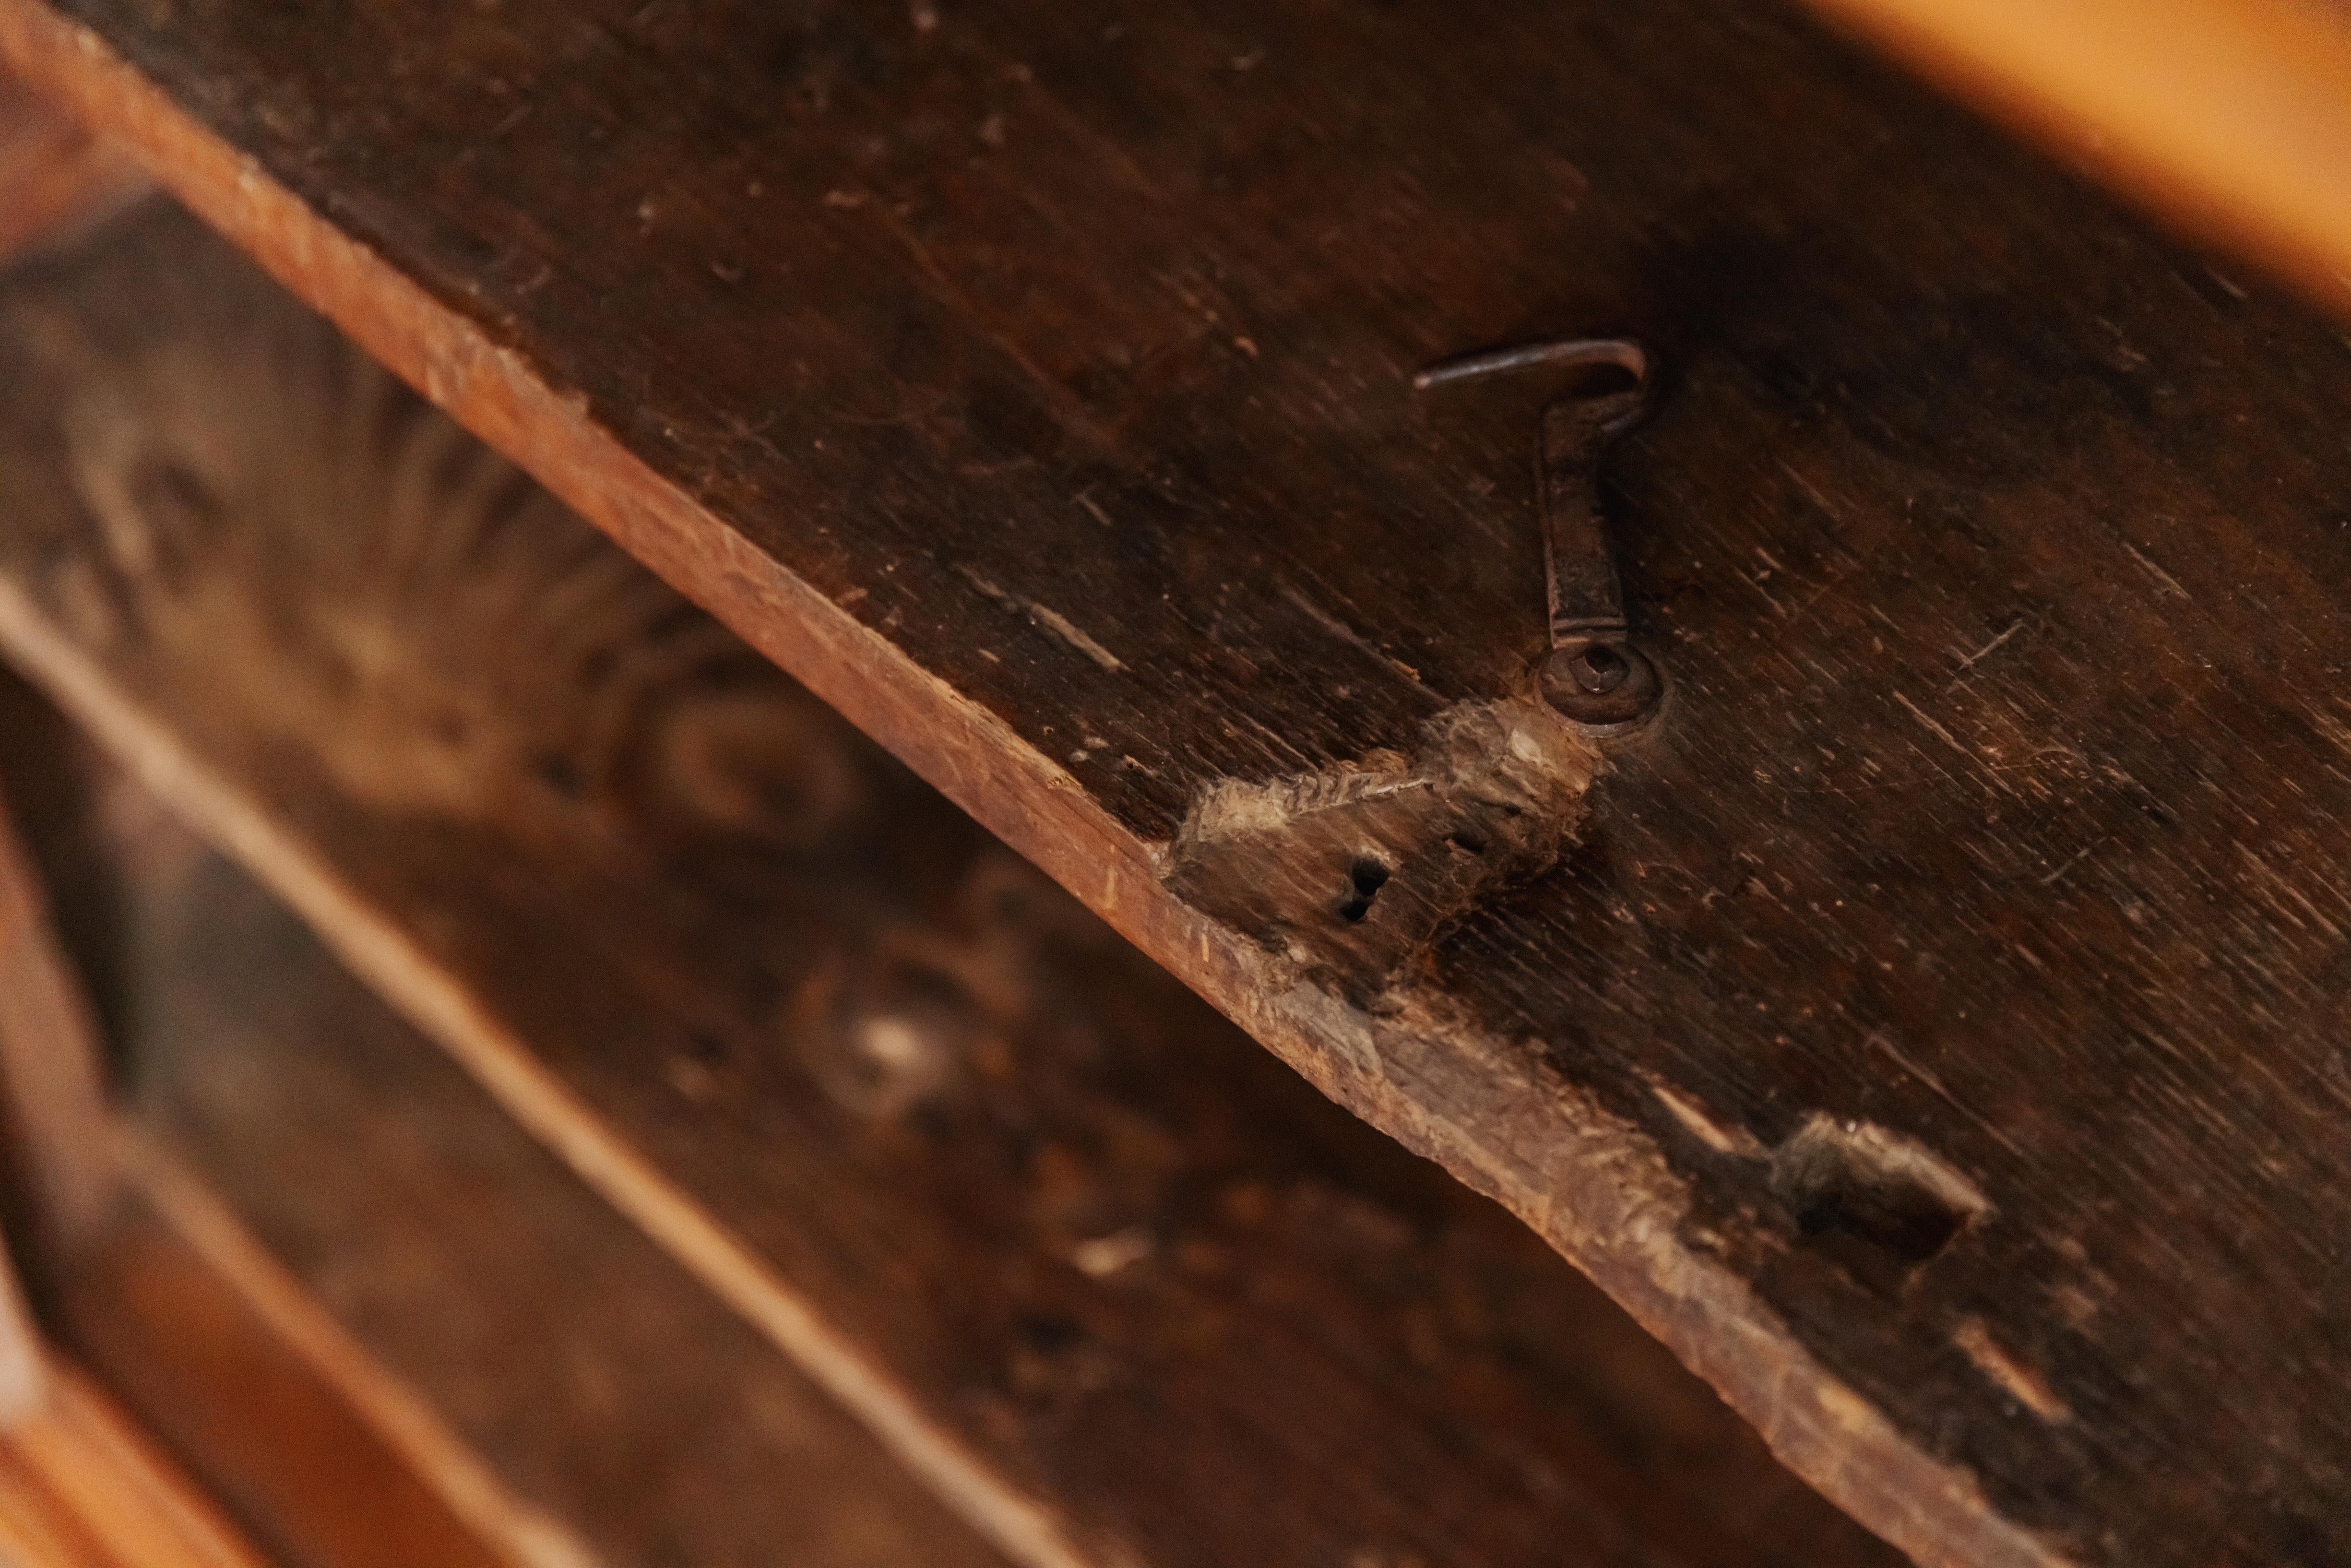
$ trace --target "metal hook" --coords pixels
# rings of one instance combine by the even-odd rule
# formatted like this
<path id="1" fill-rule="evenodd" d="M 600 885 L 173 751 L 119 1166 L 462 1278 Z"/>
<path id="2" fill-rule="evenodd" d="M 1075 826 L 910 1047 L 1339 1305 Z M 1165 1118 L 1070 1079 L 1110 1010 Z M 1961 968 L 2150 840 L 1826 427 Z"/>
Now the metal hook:
<path id="1" fill-rule="evenodd" d="M 1653 358 L 1643 344 L 1624 339 L 1571 339 L 1477 352 L 1437 362 L 1414 376 L 1416 390 L 1528 369 L 1608 365 L 1628 371 L 1635 383 L 1628 391 L 1553 400 L 1543 408 L 1537 453 L 1538 491 L 1543 527 L 1551 651 L 1540 674 L 1544 698 L 1565 717 L 1593 734 L 1618 734 L 1634 727 L 1652 715 L 1663 686 L 1656 666 L 1630 643 L 1619 580 L 1609 553 L 1597 493 L 1597 465 L 1605 445 L 1646 417 L 1651 402 Z"/>

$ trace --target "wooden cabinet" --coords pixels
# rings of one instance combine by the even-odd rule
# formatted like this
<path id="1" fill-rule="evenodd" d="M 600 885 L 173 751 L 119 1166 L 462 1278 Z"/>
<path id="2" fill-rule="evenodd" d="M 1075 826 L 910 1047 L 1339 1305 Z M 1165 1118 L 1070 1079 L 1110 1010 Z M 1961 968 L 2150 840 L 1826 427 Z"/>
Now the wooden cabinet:
<path id="1" fill-rule="evenodd" d="M 60 1006 L 19 1064 L 110 1041 L 105 1103 L 25 1119 L 26 1263 L 50 1332 L 108 1377 L 266 1550 L 296 1562 L 1249 1563 L 2322 1563 L 2351 1556 L 2351 1276 L 2341 622 L 2351 360 L 2334 324 L 2232 263 L 2186 249 L 1794 15 L 1770 8 L 1142 6 L 376 5 L 4 0 L 0 52 L 32 90 L 112 140 L 37 131 L 79 162 L 0 286 L 0 650 L 16 668 L 0 758 L 99 1021 Z M 1646 724 L 1600 732 L 1545 696 L 1547 515 L 1612 582 L 1664 693 Z M 1601 431 L 1596 373 L 1534 371 L 1417 388 L 1415 372 L 1470 350 L 1596 334 L 1641 343 L 1646 418 Z M 79 1150 L 91 1204 L 60 1207 L 37 1182 Z M 132 200 L 119 146 L 168 193 Z"/>

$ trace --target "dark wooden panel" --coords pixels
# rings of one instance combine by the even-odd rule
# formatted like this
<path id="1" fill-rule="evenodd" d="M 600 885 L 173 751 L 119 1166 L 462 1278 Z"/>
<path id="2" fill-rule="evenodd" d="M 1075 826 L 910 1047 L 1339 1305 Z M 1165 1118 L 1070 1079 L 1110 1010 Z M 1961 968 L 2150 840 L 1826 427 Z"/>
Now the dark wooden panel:
<path id="1" fill-rule="evenodd" d="M 2309 1562 L 2350 1554 L 2346 1115 L 2340 664 L 2351 361 L 2333 328 L 2155 239 L 2083 189 L 1771 7 L 1573 5 L 964 6 L 417 3 L 365 9 L 69 0 L 179 110 L 18 0 L 0 11 L 18 58 L 142 138 L 207 214 L 1349 1105 L 1512 1205 L 1752 1416 L 1793 1464 L 1918 1556 L 1983 1561 Z M 1669 368 L 1657 416 L 1623 446 L 1607 493 L 1638 624 L 1673 683 L 1669 711 L 1586 792 L 1561 768 L 1543 822 L 1570 841 L 1556 869 L 1333 967 L 1345 873 L 1326 828 L 1438 852 L 1445 821 L 1324 821 L 1236 850 L 1237 927 L 1163 886 L 1186 816 L 1221 784 L 1320 800 L 1343 772 L 1407 778 L 1427 721 L 1522 693 L 1541 637 L 1527 466 L 1533 392 L 1416 398 L 1410 370 L 1468 345 L 1602 327 L 1648 335 Z"/>
<path id="2" fill-rule="evenodd" d="M 157 207 L 74 259 L 17 271 L 0 310 L 0 640 L 160 790 L 287 893 L 373 983 L 429 1026 L 522 1118 L 1031 1562 L 1823 1564 L 1893 1557 L 1771 1461 L 1759 1438 L 1517 1221 L 1328 1103 L 831 713 L 343 343 L 183 214 Z M 228 1161 L 242 1102 L 310 1092 L 260 1070 L 199 1093 L 209 1161 Z M 275 1236 L 300 1254 L 299 1194 L 287 1194 Z M 246 1167 L 232 1182 L 258 1204 L 266 1173 Z"/>
<path id="3" fill-rule="evenodd" d="M 580 1538 L 602 1563 L 976 1564 L 1001 1562 L 789 1363 L 567 1173 L 445 1060 L 333 965 L 299 922 L 218 861 L 203 860 L 158 912 L 133 1089 L 146 1119 L 368 1350 L 433 1404 L 490 1462 L 504 1485 Z"/>
<path id="4" fill-rule="evenodd" d="M 102 760 L 26 687 L 0 676 L 0 755 L 28 785 L 26 812 L 73 915 L 78 956 L 104 982 L 132 1135 L 110 1224 L 44 1264 L 57 1323 L 292 1562 L 327 1563 L 742 1564 L 1001 1563 L 1000 1559 L 786 1360 L 578 1181 L 325 952 L 306 928 Z"/>
<path id="5" fill-rule="evenodd" d="M 237 1291 L 133 1197 L 120 1219 L 64 1281 L 59 1311 L 68 1341 L 277 1562 L 298 1568 L 398 1568 L 426 1561 L 456 1568 L 512 1568 L 342 1399 L 335 1387 L 280 1341 Z"/>

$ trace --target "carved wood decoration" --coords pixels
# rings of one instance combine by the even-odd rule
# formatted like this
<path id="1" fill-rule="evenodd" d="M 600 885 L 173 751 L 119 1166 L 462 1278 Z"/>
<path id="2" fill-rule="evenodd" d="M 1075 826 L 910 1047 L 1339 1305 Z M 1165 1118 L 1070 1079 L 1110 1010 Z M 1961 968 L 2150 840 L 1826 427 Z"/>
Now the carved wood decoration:
<path id="1" fill-rule="evenodd" d="M 1512 1207 L 1753 1418 L 1789 1463 L 1922 1561 L 2185 1567 L 2351 1557 L 2351 1336 L 2343 1310 L 2351 1134 L 2346 1072 L 2342 629 L 2351 366 L 2333 325 L 2156 237 L 2083 188 L 1774 6 L 1483 0 L 1439 8 L 1227 0 L 1102 7 L 571 4 L 300 8 L 242 0 L 0 0 L 0 47 L 43 84 L 137 140 L 200 213 L 1346 1105 Z M 1667 706 L 1557 817 L 1557 869 L 1455 895 L 1447 810 L 1376 819 L 1354 779 L 1429 779 L 1447 716 L 1526 697 L 1545 639 L 1520 391 L 1419 398 L 1409 378 L 1442 355 L 1565 332 L 1630 333 L 1668 367 L 1655 417 L 1612 453 L 1604 497 L 1635 632 L 1672 678 Z M 1249 873 L 1243 800 L 1298 823 Z"/>
<path id="2" fill-rule="evenodd" d="M 0 643 L 159 790 L 277 885 L 371 981 L 439 1036 L 521 1119 L 784 1347 L 1016 1559 L 1033 1563 L 1887 1563 L 1893 1555 L 1771 1462 L 1760 1439 L 1516 1221 L 1326 1103 L 836 716 L 337 338 L 181 213 L 155 208 L 77 257 L 18 270 L 0 304 Z M 1573 806 L 1524 771 L 1556 756 L 1510 707 L 1467 712 L 1395 768 L 1420 778 L 1452 831 L 1491 830 L 1480 863 L 1552 856 Z M 299 1194 L 273 1197 L 236 1094 L 159 1065 L 206 1157 L 278 1237 L 299 1235 Z M 1198 831 L 1206 867 L 1267 809 L 1237 798 Z M 1385 905 L 1462 896 L 1405 862 Z M 319 1095 L 350 1065 L 300 1070 Z"/>

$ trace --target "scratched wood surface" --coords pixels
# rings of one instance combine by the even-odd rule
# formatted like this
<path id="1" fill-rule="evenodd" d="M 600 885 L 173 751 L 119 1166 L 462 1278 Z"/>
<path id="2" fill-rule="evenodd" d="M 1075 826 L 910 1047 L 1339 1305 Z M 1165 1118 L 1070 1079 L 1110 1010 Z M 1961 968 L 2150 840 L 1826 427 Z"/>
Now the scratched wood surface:
<path id="1" fill-rule="evenodd" d="M 1324 1101 L 835 716 L 332 334 L 184 214 L 157 205 L 81 254 L 19 267 L 0 300 L 0 643 L 171 801 L 277 884 L 395 1002 L 429 1024 L 506 1104 L 869 1419 L 1016 1556 L 1053 1563 L 1879 1563 L 1893 1555 L 1771 1461 L 1760 1438 L 1520 1224 Z M 224 1061 L 184 1080 L 209 1167 L 298 1256 L 319 1245 L 283 1173 L 338 1145 L 321 1107 L 361 1086 Z M 327 1068 L 434 1104 L 417 1125 L 480 1126 L 422 1066 L 370 1068 Z M 266 1094 L 289 1096 L 283 1156 L 235 1155 Z M 365 1211 L 398 1224 L 395 1169 Z M 105 921 L 68 904 L 68 931 L 103 931 Z"/>
<path id="2" fill-rule="evenodd" d="M 1777 8 L 1481 1 L 1440 11 L 1212 0 L 1069 12 L 998 5 L 407 5 L 368 9 L 8 0 L 0 37 L 26 71 L 140 142 L 197 208 L 1351 1107 L 1512 1206 L 1754 1418 L 1785 1458 L 1897 1544 L 1936 1562 L 2317 1563 L 2351 1553 L 2345 1021 L 2343 595 L 2351 357 L 2332 326 L 2154 235 L 2071 180 Z M 1647 335 L 1669 368 L 1658 414 L 1615 455 L 1606 492 L 1636 623 L 1673 687 L 1664 716 L 1593 782 L 1573 749 L 1491 790 L 1510 746 L 1541 631 L 1527 470 L 1534 389 L 1416 399 L 1411 369 L 1470 345 L 1595 328 Z M 1505 849 L 1516 885 L 1453 875 L 1451 810 L 1353 821 L 1301 811 L 1443 776 L 1534 819 Z M 1362 840 L 1420 865 L 1346 932 Z"/>

